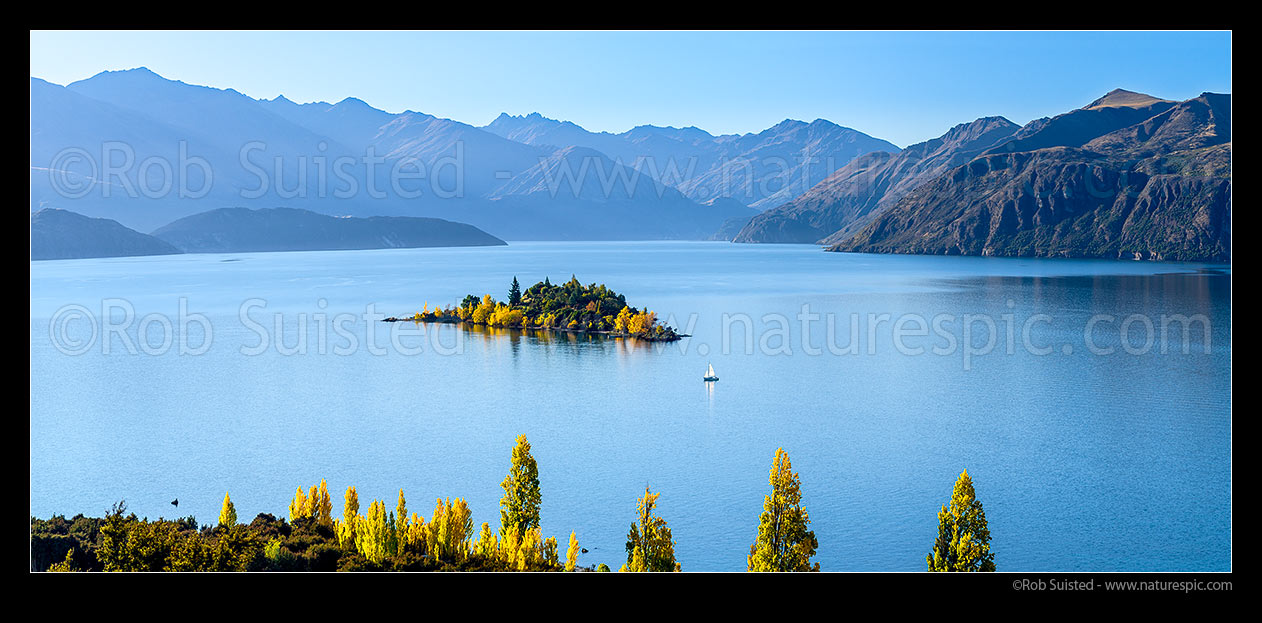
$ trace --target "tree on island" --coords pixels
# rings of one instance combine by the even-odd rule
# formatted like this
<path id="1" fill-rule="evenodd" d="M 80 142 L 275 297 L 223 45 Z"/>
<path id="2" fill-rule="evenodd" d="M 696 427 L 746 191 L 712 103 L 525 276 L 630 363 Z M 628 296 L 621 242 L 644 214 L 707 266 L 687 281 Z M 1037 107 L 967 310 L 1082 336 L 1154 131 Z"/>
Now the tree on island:
<path id="1" fill-rule="evenodd" d="M 957 478 L 949 506 L 943 505 L 939 513 L 939 533 L 932 552 L 926 557 L 929 572 L 995 572 L 994 557 L 990 550 L 990 536 L 982 504 L 977 500 L 971 479 L 966 470 Z"/>
<path id="2" fill-rule="evenodd" d="M 819 563 L 811 564 L 810 560 L 819 545 L 813 532 L 807 529 L 810 522 L 808 512 L 802 507 L 799 475 L 793 472 L 789 456 L 781 447 L 775 453 L 769 479 L 772 489 L 771 494 L 764 497 L 764 512 L 760 515 L 757 540 L 751 545 L 747 571 L 819 571 Z"/>
<path id="3" fill-rule="evenodd" d="M 658 324 L 656 313 L 649 310 L 639 310 L 626 304 L 625 296 L 611 290 L 602 284 L 582 285 L 575 277 L 561 285 L 554 285 L 547 279 L 522 290 L 515 276 L 506 302 L 497 301 L 488 294 L 478 297 L 469 294 L 454 308 L 437 308 L 431 312 L 428 307 L 412 316 L 416 322 L 459 322 L 501 328 L 562 330 L 580 332 L 596 332 L 655 341 L 673 341 L 681 338 L 672 327 Z"/>
<path id="4" fill-rule="evenodd" d="M 509 306 L 518 306 L 521 302 L 521 289 L 516 276 L 513 277 L 509 292 Z"/>
<path id="5" fill-rule="evenodd" d="M 520 435 L 512 452 L 510 470 L 501 485 L 505 492 L 501 502 L 501 522 L 500 537 L 504 538 L 512 528 L 518 534 L 524 534 L 530 529 L 539 529 L 541 496 L 537 464 L 530 451 L 530 445 L 525 435 Z"/>

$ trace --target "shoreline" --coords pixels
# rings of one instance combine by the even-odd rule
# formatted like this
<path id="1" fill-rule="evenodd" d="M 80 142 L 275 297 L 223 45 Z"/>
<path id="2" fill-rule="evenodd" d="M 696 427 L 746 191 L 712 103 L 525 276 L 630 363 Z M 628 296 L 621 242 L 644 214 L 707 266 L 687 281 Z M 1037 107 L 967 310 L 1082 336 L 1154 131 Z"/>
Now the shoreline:
<path id="1" fill-rule="evenodd" d="M 624 338 L 635 339 L 648 342 L 674 342 L 686 337 L 692 337 L 691 334 L 683 334 L 675 333 L 668 337 L 661 338 L 637 336 L 628 333 L 603 330 L 571 329 L 556 327 L 495 327 L 487 323 L 477 323 L 457 318 L 451 320 L 441 319 L 423 320 L 412 317 L 402 317 L 390 316 L 379 321 L 391 323 L 399 322 L 430 323 L 478 326 L 523 331 L 545 331 L 557 333 L 565 333 L 589 335 L 597 335 L 614 338 Z"/>

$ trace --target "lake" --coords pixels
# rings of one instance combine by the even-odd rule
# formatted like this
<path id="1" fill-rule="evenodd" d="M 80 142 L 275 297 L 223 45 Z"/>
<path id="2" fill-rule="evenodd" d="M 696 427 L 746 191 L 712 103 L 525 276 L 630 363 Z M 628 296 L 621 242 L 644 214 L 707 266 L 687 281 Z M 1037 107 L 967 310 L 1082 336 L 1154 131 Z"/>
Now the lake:
<path id="1" fill-rule="evenodd" d="M 104 515 L 119 499 L 140 516 L 187 516 L 213 524 L 227 490 L 244 522 L 265 511 L 283 517 L 295 489 L 327 479 L 337 518 L 346 486 L 356 485 L 363 510 L 375 498 L 393 509 L 401 487 L 411 509 L 429 518 L 437 496 L 465 497 L 477 524 L 499 525 L 498 503 L 515 436 L 527 434 L 541 473 L 543 531 L 565 545 L 572 530 L 588 551 L 579 564 L 621 566 L 626 535 L 645 485 L 660 493 L 657 512 L 670 523 L 684 571 L 743 571 L 756 532 L 773 456 L 781 446 L 790 454 L 819 543 L 816 559 L 826 571 L 922 571 L 955 480 L 967 468 L 988 518 L 997 568 L 1002 571 L 1231 570 L 1231 279 L 1229 266 L 1113 261 L 903 256 L 826 253 L 811 245 L 743 245 L 707 242 L 520 243 L 505 247 L 199 255 L 31 262 L 31 514 Z M 692 337 L 669 344 L 376 321 L 486 293 L 505 300 L 510 283 L 571 278 L 605 284 Z M 709 363 L 721 380 L 701 381 Z"/>

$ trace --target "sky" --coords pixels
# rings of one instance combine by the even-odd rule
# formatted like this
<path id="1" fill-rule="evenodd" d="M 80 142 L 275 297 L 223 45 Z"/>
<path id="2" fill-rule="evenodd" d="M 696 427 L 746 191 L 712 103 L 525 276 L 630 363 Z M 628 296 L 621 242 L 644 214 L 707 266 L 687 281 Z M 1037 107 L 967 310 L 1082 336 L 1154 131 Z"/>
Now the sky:
<path id="1" fill-rule="evenodd" d="M 954 125 L 997 114 L 1019 124 L 1081 107 L 1116 87 L 1180 101 L 1206 92 L 1231 92 L 1231 32 L 966 32 L 524 31 L 344 32 L 190 31 L 94 32 L 31 31 L 31 76 L 63 85 L 106 71 L 144 66 L 171 80 L 236 90 L 255 98 L 287 97 L 301 103 L 356 97 L 389 112 L 412 110 L 482 126 L 499 115 L 538 112 L 548 117 L 572 121 L 591 131 L 621 132 L 638 125 L 696 126 L 715 134 L 758 132 L 786 119 L 825 119 L 904 146 L 939 136 Z"/>

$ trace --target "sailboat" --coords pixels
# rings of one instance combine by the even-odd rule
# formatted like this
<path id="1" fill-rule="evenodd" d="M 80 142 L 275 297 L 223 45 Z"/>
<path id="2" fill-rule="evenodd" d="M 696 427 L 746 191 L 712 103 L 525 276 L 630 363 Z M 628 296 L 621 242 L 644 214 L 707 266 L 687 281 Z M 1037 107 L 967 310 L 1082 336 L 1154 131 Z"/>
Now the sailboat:
<path id="1" fill-rule="evenodd" d="M 710 382 L 719 380 L 714 371 L 712 366 L 708 362 L 707 372 L 703 380 L 707 382 Z"/>

